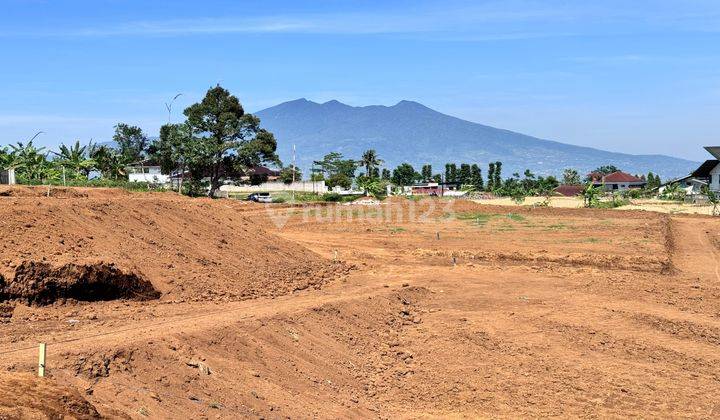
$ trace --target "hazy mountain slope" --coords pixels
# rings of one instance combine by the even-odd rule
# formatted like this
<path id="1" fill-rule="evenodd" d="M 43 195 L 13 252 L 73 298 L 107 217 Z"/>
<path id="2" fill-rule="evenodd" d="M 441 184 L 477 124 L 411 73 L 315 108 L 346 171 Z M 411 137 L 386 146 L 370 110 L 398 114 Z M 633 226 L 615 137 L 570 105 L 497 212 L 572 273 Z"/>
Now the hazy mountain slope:
<path id="1" fill-rule="evenodd" d="M 418 168 L 425 163 L 431 163 L 436 173 L 443 169 L 446 162 L 480 163 L 484 170 L 488 162 L 499 160 L 503 162 L 505 175 L 528 168 L 539 174 L 560 173 L 565 167 L 574 167 L 583 173 L 603 164 L 613 164 L 629 172 L 636 173 L 658 172 L 665 178 L 686 174 L 697 166 L 697 162 L 660 155 L 632 155 L 605 151 L 545 140 L 467 121 L 440 113 L 415 102 L 402 101 L 392 107 L 376 106 L 354 107 L 335 101 L 320 104 L 302 99 L 280 104 L 258 112 L 264 127 L 276 134 L 283 162 L 290 163 L 291 144 L 296 144 L 298 166 L 306 169 L 315 160 L 332 151 L 339 151 L 348 157 L 359 158 L 364 150 L 374 147 L 390 168 L 402 162 L 409 162 Z"/>

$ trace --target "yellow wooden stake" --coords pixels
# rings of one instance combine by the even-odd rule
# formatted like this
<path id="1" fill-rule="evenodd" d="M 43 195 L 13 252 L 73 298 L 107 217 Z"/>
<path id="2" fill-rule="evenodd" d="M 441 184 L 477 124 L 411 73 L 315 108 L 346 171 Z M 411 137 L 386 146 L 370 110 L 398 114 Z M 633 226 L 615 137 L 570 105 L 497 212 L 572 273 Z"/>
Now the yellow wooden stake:
<path id="1" fill-rule="evenodd" d="M 38 375 L 40 377 L 44 377 L 45 375 L 46 359 L 46 344 L 44 343 L 40 343 L 39 346 L 39 354 Z"/>

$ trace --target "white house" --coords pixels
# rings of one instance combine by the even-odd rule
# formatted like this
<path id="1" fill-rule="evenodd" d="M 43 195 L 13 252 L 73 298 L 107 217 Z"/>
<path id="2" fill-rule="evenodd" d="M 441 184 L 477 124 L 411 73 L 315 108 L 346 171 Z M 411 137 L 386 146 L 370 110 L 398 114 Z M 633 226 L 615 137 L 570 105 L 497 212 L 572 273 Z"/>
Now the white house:
<path id="1" fill-rule="evenodd" d="M 646 185 L 646 181 L 630 174 L 621 171 L 617 171 L 609 174 L 598 173 L 594 172 L 587 175 L 587 177 L 592 181 L 594 186 L 599 187 L 603 186 L 608 191 L 612 191 L 634 189 L 642 188 Z"/>
<path id="2" fill-rule="evenodd" d="M 162 185 L 169 184 L 170 180 L 170 176 L 162 173 L 160 166 L 147 166 L 142 165 L 138 166 L 130 166 L 126 168 L 129 182 L 143 182 Z"/>
<path id="3" fill-rule="evenodd" d="M 8 169 L 6 170 L 0 170 L 0 184 L 11 185 L 15 184 L 16 182 L 14 169 Z"/>
<path id="4" fill-rule="evenodd" d="M 679 178 L 674 179 L 666 182 L 661 185 L 658 189 L 659 194 L 663 194 L 667 186 L 675 184 L 679 184 L 681 188 L 685 190 L 686 195 L 690 195 L 690 196 L 702 194 L 704 189 L 707 185 L 707 181 L 706 181 L 693 177 L 693 175 L 687 175 L 687 176 Z"/>
<path id="5" fill-rule="evenodd" d="M 696 181 L 706 183 L 711 191 L 720 191 L 720 146 L 708 146 L 704 148 L 716 159 L 707 160 L 686 178 L 690 178 Z"/>

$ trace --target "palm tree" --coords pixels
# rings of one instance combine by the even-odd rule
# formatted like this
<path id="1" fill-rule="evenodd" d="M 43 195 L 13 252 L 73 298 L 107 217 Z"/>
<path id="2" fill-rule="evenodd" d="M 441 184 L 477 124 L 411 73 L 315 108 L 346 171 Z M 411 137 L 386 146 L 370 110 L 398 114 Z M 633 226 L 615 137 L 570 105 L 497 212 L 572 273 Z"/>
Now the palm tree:
<path id="1" fill-rule="evenodd" d="M 601 193 L 601 187 L 595 187 L 591 181 L 585 187 L 582 192 L 584 203 L 584 207 L 594 207 L 598 204 L 599 200 L 599 196 Z"/>
<path id="2" fill-rule="evenodd" d="M 11 145 L 12 153 L 14 157 L 14 166 L 19 169 L 19 175 L 24 177 L 29 180 L 41 180 L 51 176 L 51 166 L 47 159 L 47 152 L 43 153 L 45 147 L 35 147 L 32 140 L 26 144 L 19 142 L 15 145 Z"/>
<path id="3" fill-rule="evenodd" d="M 61 164 L 72 171 L 74 175 L 82 175 L 87 178 L 90 172 L 94 167 L 96 163 L 93 159 L 89 159 L 87 153 L 89 146 L 81 146 L 78 140 L 74 145 L 69 147 L 63 144 L 60 145 L 59 149 L 59 153 L 55 153 L 58 157 Z"/>
<path id="4" fill-rule="evenodd" d="M 360 165 L 365 167 L 366 175 L 369 178 L 371 178 L 375 171 L 374 170 L 384 162 L 380 159 L 377 153 L 374 149 L 369 149 L 364 152 L 360 161 L 359 160 Z"/>
<path id="5" fill-rule="evenodd" d="M 5 170 L 13 167 L 15 159 L 14 155 L 10 153 L 6 147 L 2 147 L 0 150 L 0 170 Z"/>
<path id="6" fill-rule="evenodd" d="M 664 198 L 671 200 L 679 201 L 684 200 L 686 193 L 685 189 L 683 189 L 679 183 L 676 182 L 665 186 L 663 193 Z"/>

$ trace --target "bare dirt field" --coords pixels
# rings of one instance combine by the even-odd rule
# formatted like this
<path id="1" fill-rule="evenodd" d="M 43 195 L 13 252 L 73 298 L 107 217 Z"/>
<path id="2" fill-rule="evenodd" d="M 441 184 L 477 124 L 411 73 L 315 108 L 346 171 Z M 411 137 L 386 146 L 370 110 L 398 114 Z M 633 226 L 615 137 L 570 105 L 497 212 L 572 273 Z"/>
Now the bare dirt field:
<path id="1" fill-rule="evenodd" d="M 649 212 L 485 205 L 467 202 L 388 200 L 382 206 L 269 206 L 225 200 L 189 199 L 167 194 L 125 194 L 111 190 L 37 190 L 17 188 L 0 193 L 0 300 L 0 395 L 0 418 L 97 418 L 257 418 L 594 417 L 669 417 L 718 418 L 720 411 L 720 220 L 710 217 Z M 48 343 L 47 378 L 35 378 L 38 342 Z"/>
<path id="2" fill-rule="evenodd" d="M 643 198 L 641 199 L 631 199 L 629 204 L 618 207 L 614 210 L 636 210 L 675 214 L 691 214 L 712 215 L 713 206 L 708 204 L 692 204 L 669 200 L 663 200 L 655 198 Z M 537 206 L 542 204 L 546 201 L 546 197 L 527 197 L 521 204 L 517 204 L 513 199 L 505 197 L 481 200 L 475 200 L 481 204 L 488 205 L 511 206 Z M 548 204 L 549 207 L 560 208 L 584 208 L 584 203 L 582 197 L 552 197 Z"/>

